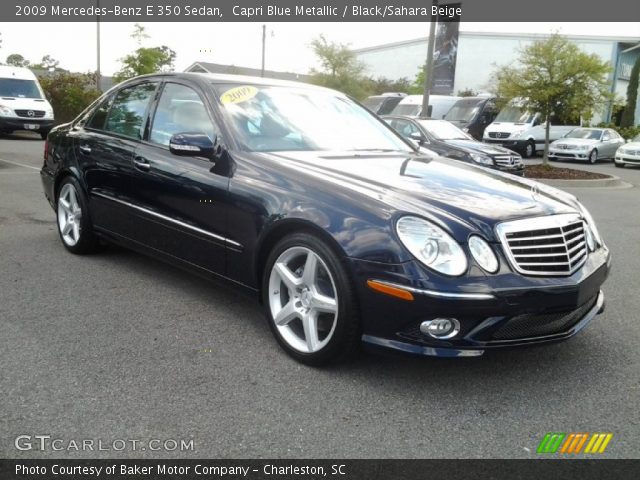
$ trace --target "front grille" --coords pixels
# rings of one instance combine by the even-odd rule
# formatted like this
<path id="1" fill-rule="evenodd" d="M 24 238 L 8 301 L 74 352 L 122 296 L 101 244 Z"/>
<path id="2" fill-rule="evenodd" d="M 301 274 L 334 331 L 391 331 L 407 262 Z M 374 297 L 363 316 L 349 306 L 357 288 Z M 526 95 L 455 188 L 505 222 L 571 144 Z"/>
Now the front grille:
<path id="1" fill-rule="evenodd" d="M 556 147 L 557 149 L 572 150 L 576 149 L 577 147 L 578 146 L 567 144 L 557 144 Z"/>
<path id="2" fill-rule="evenodd" d="M 517 156 L 511 156 L 507 155 L 505 156 L 498 156 L 494 157 L 497 165 L 507 167 L 513 167 L 521 165 L 522 163 L 521 157 Z"/>
<path id="3" fill-rule="evenodd" d="M 583 318 L 594 306 L 597 300 L 597 295 L 573 311 L 536 314 L 524 314 L 513 317 L 507 321 L 497 330 L 492 335 L 492 340 L 511 340 L 559 334 L 566 332 Z"/>
<path id="4" fill-rule="evenodd" d="M 510 135 L 510 133 L 506 132 L 489 132 L 488 135 L 491 138 L 496 138 L 501 139 L 508 138 Z"/>
<path id="5" fill-rule="evenodd" d="M 21 110 L 15 110 L 16 115 L 20 117 L 31 118 L 41 118 L 45 116 L 45 111 L 39 110 L 25 110 L 19 109 Z M 29 112 L 33 112 L 30 116 Z"/>
<path id="6" fill-rule="evenodd" d="M 580 268 L 587 258 L 587 247 L 585 238 L 584 221 L 577 215 L 569 214 L 514 221 L 500 224 L 497 228 L 504 249 L 513 267 L 520 273 L 531 275 L 570 275 Z"/>

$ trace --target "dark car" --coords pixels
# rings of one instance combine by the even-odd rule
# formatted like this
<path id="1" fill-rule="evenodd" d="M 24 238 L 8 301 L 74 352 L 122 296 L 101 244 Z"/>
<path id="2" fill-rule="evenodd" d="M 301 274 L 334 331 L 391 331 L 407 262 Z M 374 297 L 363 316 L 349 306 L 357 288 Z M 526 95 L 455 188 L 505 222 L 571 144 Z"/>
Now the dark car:
<path id="1" fill-rule="evenodd" d="M 481 355 L 486 349 L 559 341 L 571 337 L 603 310 L 604 298 L 600 289 L 609 271 L 610 256 L 588 211 L 572 196 L 540 184 L 473 165 L 425 156 L 374 115 L 339 92 L 309 85 L 258 78 L 191 73 L 150 75 L 129 80 L 111 89 L 72 122 L 55 128 L 48 137 L 41 173 L 45 195 L 56 212 L 59 235 L 66 250 L 79 255 L 98 250 L 103 242 L 119 244 L 253 292 L 262 301 L 270 327 L 282 348 L 302 363 L 319 364 L 339 360 L 356 351 L 361 342 L 419 354 L 453 356 Z"/>
<path id="2" fill-rule="evenodd" d="M 446 120 L 427 119 L 405 116 L 383 116 L 382 118 L 404 138 L 412 140 L 444 157 L 475 164 L 520 176 L 524 176 L 524 166 L 520 155 L 503 147 L 485 144 L 476 140 Z"/>
<path id="3" fill-rule="evenodd" d="M 387 94 L 371 96 L 367 97 L 362 103 L 366 107 L 375 114 L 382 115 L 389 114 L 407 94 L 401 93 L 387 93 Z"/>
<path id="4" fill-rule="evenodd" d="M 453 105 L 444 118 L 477 140 L 482 140 L 484 131 L 487 126 L 492 123 L 498 112 L 494 97 L 487 97 L 479 96 L 477 97 L 466 97 L 459 100 Z"/>

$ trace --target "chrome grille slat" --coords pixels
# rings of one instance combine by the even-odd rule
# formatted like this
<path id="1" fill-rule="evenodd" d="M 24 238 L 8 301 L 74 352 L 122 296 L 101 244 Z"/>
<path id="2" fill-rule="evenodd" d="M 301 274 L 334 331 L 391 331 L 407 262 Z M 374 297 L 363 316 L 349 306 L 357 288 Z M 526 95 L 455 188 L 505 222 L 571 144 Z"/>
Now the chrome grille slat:
<path id="1" fill-rule="evenodd" d="M 496 229 L 506 255 L 514 269 L 520 273 L 528 275 L 563 276 L 571 275 L 584 264 L 588 255 L 584 230 L 585 224 L 578 214 L 563 214 L 501 223 Z"/>

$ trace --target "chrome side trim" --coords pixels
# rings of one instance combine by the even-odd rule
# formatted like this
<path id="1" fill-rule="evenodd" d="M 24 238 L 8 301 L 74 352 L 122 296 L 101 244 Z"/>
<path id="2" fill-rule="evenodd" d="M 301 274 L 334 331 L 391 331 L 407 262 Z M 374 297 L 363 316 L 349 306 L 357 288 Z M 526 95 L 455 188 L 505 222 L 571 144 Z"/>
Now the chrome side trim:
<path id="1" fill-rule="evenodd" d="M 400 284 L 374 279 L 369 279 L 372 281 L 391 287 L 406 290 L 414 293 L 433 297 L 442 298 L 476 300 L 490 300 L 495 299 L 495 296 L 491 294 L 479 293 L 467 293 L 447 292 L 424 289 L 419 289 Z"/>
<path id="2" fill-rule="evenodd" d="M 229 244 L 238 248 L 243 248 L 243 246 L 239 243 L 222 236 L 213 233 L 164 215 L 128 202 L 100 192 L 92 192 L 92 195 L 98 196 L 109 200 L 129 207 L 155 217 L 191 230 Z"/>

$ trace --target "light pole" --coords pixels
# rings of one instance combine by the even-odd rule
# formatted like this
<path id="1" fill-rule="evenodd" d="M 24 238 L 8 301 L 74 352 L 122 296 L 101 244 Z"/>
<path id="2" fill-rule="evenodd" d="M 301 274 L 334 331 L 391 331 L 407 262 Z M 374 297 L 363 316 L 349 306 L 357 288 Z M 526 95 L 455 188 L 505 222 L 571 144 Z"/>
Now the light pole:
<path id="1" fill-rule="evenodd" d="M 431 20 L 429 33 L 427 57 L 425 67 L 425 74 L 423 96 L 421 117 L 429 117 L 429 99 L 431 90 L 432 82 L 433 56 L 434 51 L 435 31 L 437 20 L 437 16 Z M 431 5 L 436 6 L 438 5 L 438 0 L 433 0 Z"/>
<path id="2" fill-rule="evenodd" d="M 266 35 L 266 26 L 264 23 L 262 26 L 262 52 L 261 73 L 261 77 L 264 77 L 265 71 L 265 57 Z"/>
<path id="3" fill-rule="evenodd" d="M 98 13 L 96 17 L 97 22 L 96 29 L 96 58 L 97 62 L 96 71 L 96 86 L 98 91 L 101 91 L 101 62 L 100 55 L 101 51 L 100 24 L 100 0 L 97 0 L 97 5 Z"/>

